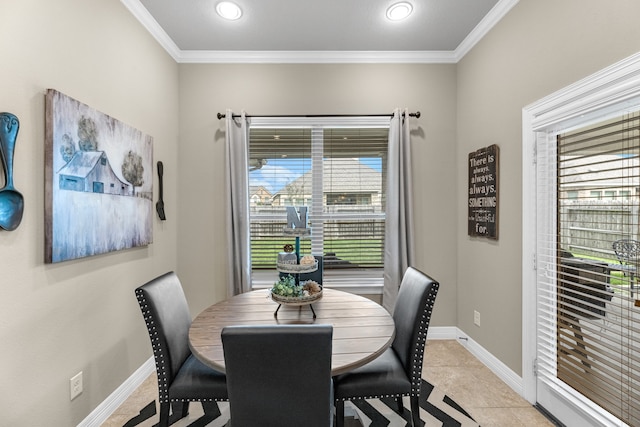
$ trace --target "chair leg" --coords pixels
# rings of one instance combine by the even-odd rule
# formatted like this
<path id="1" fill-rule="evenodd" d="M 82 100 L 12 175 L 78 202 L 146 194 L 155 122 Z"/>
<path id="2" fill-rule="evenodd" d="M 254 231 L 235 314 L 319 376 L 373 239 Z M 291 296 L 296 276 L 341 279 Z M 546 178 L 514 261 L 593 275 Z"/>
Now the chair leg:
<path id="1" fill-rule="evenodd" d="M 581 327 L 579 325 L 575 325 L 572 327 L 574 330 L 574 334 L 576 341 L 577 347 L 580 347 L 575 351 L 584 358 L 581 362 L 587 368 L 591 368 L 591 364 L 588 361 L 588 357 L 586 347 L 584 343 L 584 338 L 581 331 Z"/>
<path id="2" fill-rule="evenodd" d="M 203 408 L 204 414 L 207 418 L 210 421 L 208 422 L 212 421 L 220 416 L 221 416 L 221 412 L 219 408 L 218 403 L 214 401 L 212 402 L 202 401 L 204 402 L 201 402 Z"/>
<path id="3" fill-rule="evenodd" d="M 411 396 L 410 399 L 411 410 L 412 416 L 412 421 L 413 427 L 420 427 L 422 426 L 422 422 L 420 416 L 419 396 Z"/>
<path id="4" fill-rule="evenodd" d="M 345 404 L 343 400 L 339 400 L 335 402 L 336 422 L 336 427 L 344 427 L 344 408 Z"/>
<path id="5" fill-rule="evenodd" d="M 170 404 L 171 412 L 169 418 L 168 425 L 172 425 L 181 419 L 186 417 L 188 414 L 189 402 L 175 401 Z"/>
<path id="6" fill-rule="evenodd" d="M 178 419 L 184 418 L 184 417 L 188 416 L 189 410 L 189 403 L 188 401 L 186 402 L 172 402 L 171 409 L 172 407 L 172 413 L 173 417 L 178 417 L 178 414 L 180 414 Z"/>
<path id="7" fill-rule="evenodd" d="M 400 395 L 396 397 L 396 400 L 398 412 L 399 414 L 403 414 L 404 412 L 403 396 L 401 395 Z"/>
<path id="8" fill-rule="evenodd" d="M 169 425 L 169 417 L 171 405 L 169 402 L 161 402 L 160 404 L 159 419 L 158 427 L 168 427 Z"/>

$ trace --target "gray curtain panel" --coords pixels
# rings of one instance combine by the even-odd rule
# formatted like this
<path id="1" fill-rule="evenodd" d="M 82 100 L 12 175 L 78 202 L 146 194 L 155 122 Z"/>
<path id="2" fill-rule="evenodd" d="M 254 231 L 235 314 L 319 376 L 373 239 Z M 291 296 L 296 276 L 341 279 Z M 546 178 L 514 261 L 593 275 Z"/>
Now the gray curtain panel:
<path id="1" fill-rule="evenodd" d="M 409 109 L 395 109 L 390 125 L 388 147 L 386 208 L 383 306 L 392 314 L 402 277 L 406 269 L 414 263 L 414 246 L 412 186 L 409 117 Z"/>
<path id="2" fill-rule="evenodd" d="M 228 252 L 228 297 L 249 291 L 251 287 L 250 230 L 249 217 L 248 176 L 249 124 L 243 110 L 240 117 L 233 118 L 232 110 L 226 110 L 226 196 Z"/>

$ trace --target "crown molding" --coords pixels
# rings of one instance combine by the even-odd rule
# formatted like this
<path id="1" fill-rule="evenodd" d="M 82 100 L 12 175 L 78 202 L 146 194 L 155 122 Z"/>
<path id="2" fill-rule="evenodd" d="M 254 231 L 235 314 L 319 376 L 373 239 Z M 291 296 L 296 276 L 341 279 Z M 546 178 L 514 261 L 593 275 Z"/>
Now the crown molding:
<path id="1" fill-rule="evenodd" d="M 139 0 L 121 0 L 121 1 L 133 15 L 143 26 L 169 54 L 176 62 L 181 52 L 178 47 L 152 16 Z"/>
<path id="2" fill-rule="evenodd" d="M 453 52 L 442 51 L 181 51 L 178 56 L 173 58 L 180 63 L 452 63 L 456 62 Z"/>
<path id="3" fill-rule="evenodd" d="M 459 45 L 454 52 L 455 62 L 459 61 L 486 35 L 519 1 L 520 0 L 500 0 Z"/>
<path id="4" fill-rule="evenodd" d="M 180 50 L 178 47 L 146 9 L 139 0 L 120 0 L 134 16 L 177 63 L 334 63 L 411 63 L 434 64 L 450 64 L 459 62 L 520 0 L 500 0 L 454 51 L 208 51 Z"/>

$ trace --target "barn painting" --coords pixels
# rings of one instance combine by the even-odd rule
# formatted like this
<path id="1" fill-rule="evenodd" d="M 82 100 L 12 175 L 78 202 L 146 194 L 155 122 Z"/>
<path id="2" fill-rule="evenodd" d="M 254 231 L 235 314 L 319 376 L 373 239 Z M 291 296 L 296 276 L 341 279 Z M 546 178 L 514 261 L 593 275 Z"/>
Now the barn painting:
<path id="1" fill-rule="evenodd" d="M 46 93 L 45 206 L 45 262 L 52 263 L 96 255 L 152 244 L 153 196 L 153 139 L 148 135 L 57 91 L 50 89 Z"/>
<path id="2" fill-rule="evenodd" d="M 131 195 L 130 190 L 131 186 L 127 183 L 120 180 L 114 172 L 108 160 L 106 153 L 102 151 L 85 152 L 80 151 L 75 153 L 71 160 L 59 171 L 59 186 L 61 190 L 83 191 L 99 193 L 104 193 L 120 195 Z"/>

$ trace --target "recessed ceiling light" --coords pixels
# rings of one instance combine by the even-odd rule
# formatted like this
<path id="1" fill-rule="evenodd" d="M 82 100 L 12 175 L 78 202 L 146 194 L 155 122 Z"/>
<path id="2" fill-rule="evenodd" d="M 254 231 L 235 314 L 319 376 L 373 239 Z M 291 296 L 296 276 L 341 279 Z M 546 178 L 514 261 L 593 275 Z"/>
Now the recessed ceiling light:
<path id="1" fill-rule="evenodd" d="M 386 15 L 389 20 L 396 21 L 404 19 L 409 16 L 412 12 L 413 6 L 408 2 L 400 2 L 395 4 L 394 4 L 387 9 Z"/>
<path id="2" fill-rule="evenodd" d="M 242 11 L 239 6 L 234 3 L 226 1 L 222 1 L 216 5 L 216 10 L 219 15 L 224 18 L 230 20 L 235 20 L 241 17 Z"/>

